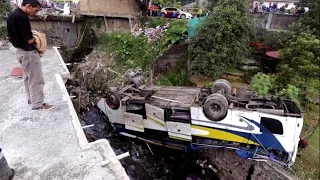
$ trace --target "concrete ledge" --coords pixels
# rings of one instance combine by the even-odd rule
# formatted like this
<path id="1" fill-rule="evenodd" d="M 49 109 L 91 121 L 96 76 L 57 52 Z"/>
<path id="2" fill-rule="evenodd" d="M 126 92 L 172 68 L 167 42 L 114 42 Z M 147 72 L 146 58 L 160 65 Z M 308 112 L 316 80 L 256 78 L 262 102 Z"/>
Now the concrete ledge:
<path id="1" fill-rule="evenodd" d="M 0 101 L 2 105 L 0 109 L 0 145 L 10 166 L 16 170 L 15 179 L 31 180 L 38 179 L 97 180 L 108 180 L 129 179 L 126 173 L 106 139 L 90 143 L 87 140 L 65 86 L 61 74 L 68 74 L 65 64 L 58 58 L 59 54 L 53 48 L 49 48 L 41 60 L 43 73 L 46 84 L 44 88 L 45 96 L 45 102 L 55 105 L 55 108 L 50 110 L 31 110 L 31 106 L 27 104 L 27 100 L 22 78 L 10 77 L 11 68 L 20 67 L 18 62 L 12 51 L 8 50 L 0 50 L 1 55 L 0 58 Z M 102 167 L 101 162 L 106 160 L 110 161 L 108 165 Z"/>

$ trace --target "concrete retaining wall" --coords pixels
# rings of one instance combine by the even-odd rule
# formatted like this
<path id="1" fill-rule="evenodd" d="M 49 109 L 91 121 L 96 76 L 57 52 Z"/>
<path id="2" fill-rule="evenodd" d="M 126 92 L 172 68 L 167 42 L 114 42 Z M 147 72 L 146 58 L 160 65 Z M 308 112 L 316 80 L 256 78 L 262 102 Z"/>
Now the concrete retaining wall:
<path id="1" fill-rule="evenodd" d="M 257 24 L 261 27 L 265 29 L 274 30 L 288 30 L 290 25 L 293 23 L 299 23 L 301 20 L 303 16 L 299 16 L 293 15 L 283 14 L 267 13 L 264 15 L 263 16 L 261 12 L 256 12 L 258 13 L 251 13 L 251 15 Z"/>
<path id="2" fill-rule="evenodd" d="M 73 23 L 70 21 L 64 21 L 44 20 L 46 21 L 38 20 L 31 20 L 30 22 L 33 29 L 42 31 L 46 34 L 47 38 L 48 45 L 61 46 L 65 46 L 70 47 L 75 46 L 77 42 L 78 33 L 78 27 L 77 23 Z"/>
<path id="3" fill-rule="evenodd" d="M 30 22 L 33 29 L 42 31 L 47 35 L 47 39 L 48 45 L 57 46 L 61 46 L 72 47 L 77 45 L 77 42 L 82 34 L 83 33 L 78 30 L 82 29 L 79 22 L 84 21 L 84 18 L 79 20 L 74 23 L 71 22 L 71 19 L 67 19 L 63 20 L 60 18 L 47 20 L 31 19 Z M 106 17 L 106 22 L 107 26 L 106 28 L 104 18 L 100 17 L 90 17 L 93 19 L 98 22 L 99 22 L 100 26 L 98 26 L 95 24 L 91 27 L 86 28 L 91 28 L 95 31 L 96 35 L 103 33 L 114 33 L 116 32 L 121 33 L 125 33 L 130 32 L 131 28 L 135 23 L 134 19 L 131 20 L 131 25 L 128 18 L 110 17 Z"/>

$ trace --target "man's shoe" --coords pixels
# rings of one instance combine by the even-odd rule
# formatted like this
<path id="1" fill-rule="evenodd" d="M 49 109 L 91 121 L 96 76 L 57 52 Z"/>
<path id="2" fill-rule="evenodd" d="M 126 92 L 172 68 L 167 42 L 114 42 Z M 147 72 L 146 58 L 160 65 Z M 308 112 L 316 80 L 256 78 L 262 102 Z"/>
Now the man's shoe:
<path id="1" fill-rule="evenodd" d="M 55 106 L 45 103 L 41 106 L 36 108 L 32 108 L 32 110 L 46 110 L 53 109 Z"/>

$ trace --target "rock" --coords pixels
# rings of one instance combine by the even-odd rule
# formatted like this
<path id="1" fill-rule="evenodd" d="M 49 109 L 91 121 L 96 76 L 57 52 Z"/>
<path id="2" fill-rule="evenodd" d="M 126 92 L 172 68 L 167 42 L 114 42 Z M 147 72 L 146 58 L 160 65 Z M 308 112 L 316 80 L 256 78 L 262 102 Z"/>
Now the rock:
<path id="1" fill-rule="evenodd" d="M 246 60 L 242 60 L 240 63 L 240 64 L 245 65 L 254 66 L 258 66 L 259 64 L 256 60 L 252 59 L 244 59 Z"/>
<path id="2" fill-rule="evenodd" d="M 244 71 L 258 71 L 261 69 L 257 66 L 252 66 L 245 65 L 241 66 L 238 68 Z"/>

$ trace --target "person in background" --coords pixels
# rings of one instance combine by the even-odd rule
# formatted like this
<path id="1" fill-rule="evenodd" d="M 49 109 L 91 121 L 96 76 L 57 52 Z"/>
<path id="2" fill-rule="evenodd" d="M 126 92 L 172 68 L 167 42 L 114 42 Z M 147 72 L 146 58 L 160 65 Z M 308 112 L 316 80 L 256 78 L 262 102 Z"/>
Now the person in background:
<path id="1" fill-rule="evenodd" d="M 35 46 L 35 39 L 31 30 L 30 20 L 28 16 L 35 16 L 40 9 L 41 5 L 38 0 L 23 0 L 21 6 L 10 13 L 7 19 L 7 28 L 10 41 L 15 48 L 17 48 L 16 55 L 17 53 L 18 60 L 22 67 L 25 87 L 28 103 L 32 105 L 32 110 L 51 109 L 55 106 L 44 103 L 44 94 L 43 90 L 44 86 L 44 80 L 41 67 L 40 55 Z"/>
<path id="2" fill-rule="evenodd" d="M 269 4 L 268 10 L 266 11 L 271 12 L 272 12 L 273 8 L 273 6 L 271 2 Z"/>
<path id="3" fill-rule="evenodd" d="M 258 12 L 259 6 L 257 2 L 255 3 L 254 12 Z"/>
<path id="4" fill-rule="evenodd" d="M 277 3 L 273 3 L 273 11 L 276 11 L 274 12 L 278 11 Z"/>
<path id="5" fill-rule="evenodd" d="M 263 3 L 262 8 L 262 15 L 264 15 L 266 13 L 267 9 L 267 8 Z"/>
<path id="6" fill-rule="evenodd" d="M 285 6 L 284 5 L 279 9 L 281 13 L 284 13 L 285 11 Z"/>

